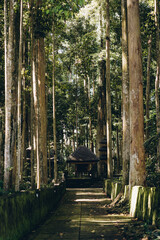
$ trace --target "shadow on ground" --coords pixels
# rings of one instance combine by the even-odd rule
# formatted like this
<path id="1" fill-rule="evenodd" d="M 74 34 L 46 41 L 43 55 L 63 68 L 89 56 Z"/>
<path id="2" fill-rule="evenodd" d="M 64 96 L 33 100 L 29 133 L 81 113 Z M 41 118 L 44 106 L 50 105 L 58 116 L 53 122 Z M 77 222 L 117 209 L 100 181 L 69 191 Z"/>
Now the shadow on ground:
<path id="1" fill-rule="evenodd" d="M 49 219 L 42 225 L 36 230 L 30 234 L 26 240 L 57 240 L 61 239 L 66 240 L 89 240 L 113 240 L 126 239 L 122 237 L 123 228 L 124 226 L 132 222 L 132 218 L 127 214 L 113 214 L 115 213 L 107 214 L 105 206 L 110 203 L 110 201 L 103 192 L 102 188 L 68 188 L 64 197 L 60 205 L 55 212 L 51 213 Z"/>

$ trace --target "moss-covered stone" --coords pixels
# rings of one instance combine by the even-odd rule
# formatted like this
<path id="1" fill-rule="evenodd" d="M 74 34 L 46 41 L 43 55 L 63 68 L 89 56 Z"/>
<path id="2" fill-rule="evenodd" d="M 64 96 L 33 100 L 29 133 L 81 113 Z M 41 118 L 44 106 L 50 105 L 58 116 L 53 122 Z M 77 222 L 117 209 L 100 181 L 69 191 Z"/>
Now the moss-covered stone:
<path id="1" fill-rule="evenodd" d="M 122 186 L 121 182 L 117 181 L 111 181 L 111 179 L 105 179 L 104 182 L 104 191 L 108 197 L 109 197 L 113 200 L 115 199 L 120 192 L 122 187 Z"/>
<path id="2" fill-rule="evenodd" d="M 152 188 L 140 186 L 136 186 L 132 187 L 131 193 L 129 198 L 129 185 L 128 187 L 128 184 L 124 189 L 124 199 L 129 199 L 130 203 L 130 213 L 131 217 L 136 217 L 139 219 L 144 220 L 149 223 L 152 224 L 156 224 L 158 219 L 160 219 L 160 189 L 153 187 Z M 109 179 L 105 180 L 104 181 L 104 190 L 107 196 L 111 197 L 112 200 L 114 200 L 120 192 L 122 187 L 121 183 L 116 181 L 112 181 Z"/>
<path id="3" fill-rule="evenodd" d="M 123 198 L 125 199 L 129 199 L 129 185 L 125 185 L 124 190 Z"/>
<path id="4" fill-rule="evenodd" d="M 123 185 L 119 182 L 112 182 L 111 198 L 113 200 L 117 197 L 121 190 L 122 186 Z"/>
<path id="5" fill-rule="evenodd" d="M 35 191 L 19 193 L 15 194 L 11 196 L 0 197 L 0 240 L 21 240 L 23 236 L 29 232 L 38 224 L 43 221 L 48 213 L 53 210 L 65 191 L 65 183 L 62 184 L 53 188 L 44 189 L 40 191 Z"/>
<path id="6" fill-rule="evenodd" d="M 130 206 L 130 213 L 132 217 L 136 217 L 139 219 L 141 219 L 146 221 L 149 223 L 156 224 L 157 216 L 159 193 L 158 189 L 154 188 L 148 188 L 140 186 L 134 186 L 132 189 L 131 193 Z"/>
<path id="7" fill-rule="evenodd" d="M 105 179 L 104 182 L 104 190 L 107 196 L 110 197 L 111 197 L 112 186 L 111 181 L 110 179 Z"/>

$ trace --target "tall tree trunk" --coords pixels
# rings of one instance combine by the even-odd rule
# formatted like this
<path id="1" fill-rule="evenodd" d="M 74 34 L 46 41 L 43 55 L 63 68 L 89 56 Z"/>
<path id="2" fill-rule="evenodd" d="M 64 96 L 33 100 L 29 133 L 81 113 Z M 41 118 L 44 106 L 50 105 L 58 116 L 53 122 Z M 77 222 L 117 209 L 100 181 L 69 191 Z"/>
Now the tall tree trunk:
<path id="1" fill-rule="evenodd" d="M 117 169 L 116 170 L 118 174 L 120 171 L 120 158 L 119 145 L 119 130 L 117 125 L 116 134 L 116 145 L 117 149 L 116 147 L 116 153 L 117 165 Z"/>
<path id="2" fill-rule="evenodd" d="M 151 60 L 151 56 L 152 40 L 152 35 L 150 35 L 148 42 L 148 50 L 147 65 L 147 79 L 146 94 L 146 139 L 150 138 L 149 137 L 149 128 L 148 130 L 149 126 L 149 110 L 150 94 L 150 70 Z"/>
<path id="3" fill-rule="evenodd" d="M 106 97 L 105 90 L 106 92 L 105 77 L 105 65 L 103 59 L 100 59 L 99 66 L 99 75 L 98 92 L 99 96 L 98 103 L 98 107 L 97 126 L 97 140 L 96 138 L 97 144 L 97 150 L 96 148 L 97 155 L 100 159 L 100 154 L 101 156 L 99 149 L 101 147 L 100 142 L 104 137 L 105 139 L 106 131 Z M 102 12 L 102 3 L 100 3 L 100 11 L 99 15 L 100 19 L 100 47 L 101 51 L 102 51 L 104 47 L 103 33 L 103 29 Z M 101 176 L 101 174 L 105 175 L 104 171 L 102 174 L 102 164 L 100 160 L 98 163 L 98 175 Z"/>
<path id="4" fill-rule="evenodd" d="M 13 74 L 13 56 L 14 52 L 13 45 L 13 38 L 14 18 L 14 0 L 10 0 L 10 6 L 9 23 L 8 44 L 7 43 L 7 1 L 5 0 L 4 3 L 4 23 L 5 43 L 5 140 L 4 161 L 4 189 L 7 190 L 9 189 L 10 172 L 11 164 L 11 147 L 10 149 L 11 143 L 11 118 L 12 98 L 12 91 L 11 93 Z"/>
<path id="5" fill-rule="evenodd" d="M 116 167 L 115 172 L 119 173 L 120 171 L 120 167 L 121 163 L 120 159 L 121 161 L 120 156 L 120 150 L 119 143 L 120 145 L 119 134 L 119 126 L 120 120 L 117 116 L 116 124 L 117 122 L 116 131 L 116 159 L 117 163 L 113 165 L 117 166 Z M 118 104 L 119 100 L 118 102 L 119 99 L 118 98 L 118 90 L 116 85 L 115 88 L 115 110 L 118 112 L 119 105 Z"/>
<path id="6" fill-rule="evenodd" d="M 53 43 L 53 73 L 52 78 L 53 94 L 53 126 L 54 148 L 55 153 L 54 158 L 54 180 L 56 184 L 58 179 L 58 175 L 57 158 L 57 146 L 56 129 L 56 119 L 55 102 L 55 38 L 54 33 L 55 35 L 54 26 L 54 21 L 53 23 L 53 41 L 52 39 Z"/>
<path id="7" fill-rule="evenodd" d="M 111 134 L 112 130 L 111 121 L 111 100 L 110 81 L 110 23 L 109 4 L 109 0 L 106 0 L 106 103 L 107 121 L 106 120 L 107 128 L 107 166 L 107 177 L 112 179 L 113 173 L 112 154 L 112 138 Z"/>
<path id="8" fill-rule="evenodd" d="M 40 185 L 43 184 L 47 184 L 48 179 L 47 176 L 47 127 L 46 106 L 46 102 L 45 81 L 45 56 L 44 41 L 44 37 L 41 36 L 41 34 L 37 34 L 37 48 L 38 46 L 37 53 L 37 71 L 38 91 L 38 108 L 39 112 L 38 116 L 39 120 L 38 133 L 39 140 L 38 138 L 39 160 L 39 164 L 38 162 L 37 168 L 39 168 L 40 178 Z M 42 0 L 38 0 L 37 3 L 37 15 L 41 17 L 42 14 L 41 9 L 42 4 Z M 38 19 L 36 19 L 37 28 L 38 26 Z"/>
<path id="9" fill-rule="evenodd" d="M 12 175 L 12 183 L 10 183 L 14 186 L 16 186 L 16 182 L 17 166 L 17 140 L 18 134 L 17 136 L 18 128 L 17 130 L 18 122 L 17 116 L 18 102 L 18 94 L 17 96 L 18 90 L 18 68 L 17 66 L 19 65 L 19 36 L 20 22 L 19 15 L 18 11 L 14 11 L 14 19 L 13 38 L 13 50 L 14 48 L 13 55 L 12 69 L 13 73 L 12 90 L 12 109 L 11 113 L 12 115 L 11 120 L 12 134 L 11 132 L 12 137 L 11 146 L 11 165 L 13 166 Z M 14 3 L 15 5 L 15 0 Z M 15 43 L 17 43 L 18 41 L 18 44 Z"/>
<path id="10" fill-rule="evenodd" d="M 24 163 L 25 158 L 26 160 L 26 125 L 27 127 L 26 120 L 26 89 L 25 91 L 26 86 L 25 71 L 25 64 L 29 62 L 28 61 L 27 62 L 25 58 L 26 50 L 26 43 L 24 40 L 23 45 L 23 75 L 22 84 L 23 100 L 23 117 L 22 134 L 22 138 L 21 153 L 22 157 L 21 155 L 21 178 L 23 179 Z M 32 105 L 31 108 L 33 107 Z"/>
<path id="11" fill-rule="evenodd" d="M 90 87 L 90 78 L 88 78 L 88 95 L 89 109 L 89 148 L 92 152 L 92 125 L 91 110 L 91 102 Z"/>
<path id="12" fill-rule="evenodd" d="M 142 53 L 141 48 L 140 29 L 139 6 L 139 1 L 131 0 L 127 0 L 128 20 L 128 29 L 129 63 L 129 68 L 130 90 L 130 134 L 131 138 L 130 153 L 130 170 L 129 183 L 130 187 L 137 185 L 145 185 L 146 177 L 145 160 L 144 145 L 144 123 L 143 100 L 143 94 L 142 71 Z"/>
<path id="13" fill-rule="evenodd" d="M 36 66 L 37 46 L 37 40 L 35 39 L 34 28 L 34 19 L 33 15 L 34 7 L 34 0 L 31 0 L 31 56 L 32 80 L 31 84 L 32 88 L 31 99 L 31 118 L 32 122 L 31 131 L 31 182 L 32 188 L 34 188 L 34 184 L 36 181 L 37 187 L 38 190 L 41 186 L 40 169 L 39 158 L 39 119 L 38 114 L 39 116 L 38 105 L 38 86 L 37 79 Z"/>
<path id="14" fill-rule="evenodd" d="M 76 77 L 76 146 L 78 149 L 78 93 L 77 95 L 78 89 L 77 76 Z"/>
<path id="15" fill-rule="evenodd" d="M 39 136 L 39 140 L 40 148 L 39 146 L 40 153 L 39 151 L 40 157 L 40 167 L 41 177 L 43 184 L 47 184 L 47 126 L 46 107 L 46 103 L 45 84 L 45 57 L 44 42 L 44 38 L 39 38 L 38 41 L 38 85 L 39 109 L 40 127 Z"/>
<path id="16" fill-rule="evenodd" d="M 159 10 L 160 12 L 160 5 L 158 0 L 155 0 L 155 16 L 156 34 L 156 44 L 157 62 L 157 72 L 155 82 L 155 94 L 156 112 L 156 117 L 157 133 L 159 136 L 160 132 L 160 38 L 159 34 L 160 30 L 160 25 L 159 21 L 160 17 Z M 158 137 L 157 150 L 157 155 L 158 165 L 160 169 L 160 137 Z"/>
<path id="17" fill-rule="evenodd" d="M 34 172 L 36 169 L 36 179 L 37 189 L 40 189 L 41 185 L 41 181 L 40 164 L 39 147 L 39 112 L 38 91 L 37 75 L 36 70 L 36 59 L 37 53 L 36 55 L 37 46 L 37 42 L 34 38 L 33 46 L 32 55 L 33 53 L 32 72 L 33 90 L 33 102 L 34 110 L 33 108 L 34 120 L 34 129 L 33 136 L 34 154 L 34 164 L 33 162 Z"/>
<path id="18" fill-rule="evenodd" d="M 122 142 L 123 151 L 122 149 L 123 169 L 123 179 L 122 181 L 123 187 L 129 183 L 129 171 L 130 151 L 130 128 L 129 109 L 129 79 L 128 60 L 128 50 L 127 31 L 127 0 L 121 0 L 122 23 L 122 110 L 122 129 L 123 133 Z"/>
<path id="19" fill-rule="evenodd" d="M 34 67 L 34 46 L 34 29 L 33 25 L 34 27 L 33 20 L 34 22 L 33 15 L 33 8 L 34 0 L 30 0 L 30 11 L 31 19 L 30 17 L 31 31 L 31 118 L 32 122 L 31 129 L 31 188 L 34 189 L 35 187 L 35 175 L 34 168 L 36 144 L 35 137 L 35 122 L 34 105 L 34 99 L 33 84 L 35 76 Z"/>
<path id="20" fill-rule="evenodd" d="M 50 142 L 48 142 L 48 154 L 49 168 L 49 178 L 51 179 L 52 174 L 51 171 L 51 160 L 50 149 L 51 151 L 50 146 Z"/>
<path id="21" fill-rule="evenodd" d="M 21 158 L 21 95 L 22 77 L 21 73 L 22 71 L 22 46 L 23 42 L 22 38 L 23 28 L 23 0 L 21 0 L 20 3 L 20 32 L 19 49 L 19 58 L 18 75 L 18 105 L 17 110 L 18 128 L 18 136 L 17 153 L 17 158 L 16 179 L 15 190 L 18 191 L 19 191 L 19 186 L 21 178 L 20 164 Z"/>

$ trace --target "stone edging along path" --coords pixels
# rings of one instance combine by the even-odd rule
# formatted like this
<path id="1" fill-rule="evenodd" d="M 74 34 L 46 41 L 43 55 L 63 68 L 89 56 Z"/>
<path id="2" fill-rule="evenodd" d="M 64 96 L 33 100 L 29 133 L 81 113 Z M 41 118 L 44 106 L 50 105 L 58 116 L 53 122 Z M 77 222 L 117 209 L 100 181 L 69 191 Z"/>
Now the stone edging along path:
<path id="1" fill-rule="evenodd" d="M 39 190 L 25 192 L 21 192 L 13 194 L 9 196 L 1 196 L 0 199 L 0 240 L 22 240 L 23 236 L 27 235 L 30 232 L 41 222 L 46 218 L 47 214 L 55 208 L 65 192 L 65 182 L 63 182 L 59 185 L 55 186 L 51 188 L 47 188 Z"/>
<path id="2" fill-rule="evenodd" d="M 160 189 L 154 187 L 150 187 L 134 186 L 131 191 L 131 195 L 129 197 L 129 186 L 125 186 L 124 197 L 128 197 L 129 198 L 130 206 L 130 215 L 137 218 L 141 220 L 145 220 L 147 223 L 155 225 L 157 223 L 158 217 L 160 214 Z M 113 201 L 120 192 L 122 187 L 121 182 L 116 181 L 112 181 L 108 179 L 104 181 L 104 190 L 107 196 L 111 197 Z"/>

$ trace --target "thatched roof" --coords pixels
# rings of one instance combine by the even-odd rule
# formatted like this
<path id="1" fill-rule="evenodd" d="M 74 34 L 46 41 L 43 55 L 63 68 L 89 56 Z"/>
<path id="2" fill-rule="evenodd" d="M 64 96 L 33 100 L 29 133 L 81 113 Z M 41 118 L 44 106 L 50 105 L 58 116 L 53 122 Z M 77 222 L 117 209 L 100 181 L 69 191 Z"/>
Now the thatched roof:
<path id="1" fill-rule="evenodd" d="M 81 163 L 92 162 L 97 162 L 98 160 L 97 156 L 86 147 L 85 146 L 81 146 L 77 148 L 75 152 L 70 155 L 68 161 L 66 162 L 79 163 L 77 162 Z"/>

